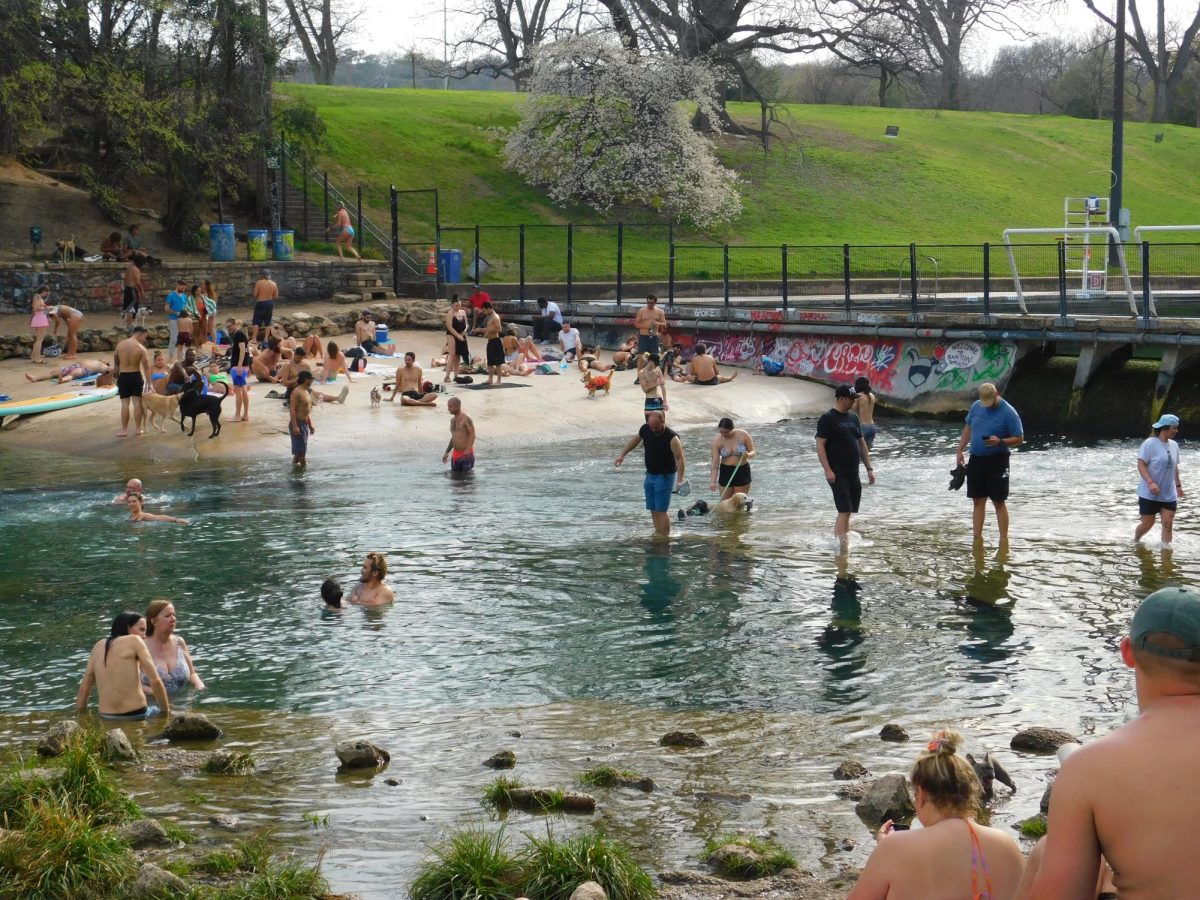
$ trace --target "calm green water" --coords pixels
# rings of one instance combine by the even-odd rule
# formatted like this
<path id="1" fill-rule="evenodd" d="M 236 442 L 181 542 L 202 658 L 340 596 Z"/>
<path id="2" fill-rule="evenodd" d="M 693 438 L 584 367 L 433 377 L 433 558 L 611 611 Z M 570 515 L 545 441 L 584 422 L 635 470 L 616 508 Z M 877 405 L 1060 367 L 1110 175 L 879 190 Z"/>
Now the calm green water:
<path id="1" fill-rule="evenodd" d="M 829 536 L 834 511 L 812 449 L 813 421 L 754 429 L 762 461 L 754 467 L 755 512 L 732 525 L 691 520 L 667 546 L 650 541 L 637 460 L 614 471 L 612 442 L 595 440 L 482 455 L 474 482 L 449 482 L 436 464 L 317 456 L 303 478 L 262 463 L 180 466 L 153 473 L 124 465 L 0 454 L 0 746 L 15 746 L 70 707 L 88 650 L 118 611 L 170 596 L 209 690 L 191 701 L 230 728 L 230 742 L 256 749 L 264 773 L 229 789 L 192 776 L 154 779 L 139 787 L 147 804 L 201 824 L 208 811 L 233 808 L 255 822 L 274 821 L 296 844 L 329 847 L 325 865 L 336 887 L 384 897 L 399 891 L 437 830 L 479 817 L 478 790 L 491 776 L 478 762 L 504 745 L 518 751 L 521 778 L 566 783 L 587 765 L 610 761 L 651 774 L 663 788 L 649 797 L 602 791 L 600 818 L 658 868 L 689 863 L 714 829 L 771 827 L 811 867 L 861 862 L 861 854 L 828 850 L 839 836 L 866 837 L 847 803 L 833 799 L 829 773 L 838 760 L 855 755 L 876 773 L 904 767 L 916 749 L 877 741 L 883 723 L 901 721 L 915 736 L 944 721 L 964 729 L 975 748 L 1000 749 L 1022 789 L 997 807 L 1001 822 L 1033 812 L 1051 760 L 1017 758 L 1006 746 L 1016 728 L 1037 723 L 1102 734 L 1133 714 L 1132 680 L 1114 652 L 1138 599 L 1166 583 L 1195 584 L 1197 542 L 1184 504 L 1173 552 L 1133 546 L 1136 441 L 1080 446 L 1059 438 L 1032 443 L 1014 457 L 1011 555 L 972 555 L 967 498 L 946 490 L 957 427 L 889 423 L 876 444 L 879 485 L 866 491 L 843 581 Z M 390 610 L 323 615 L 316 588 L 330 574 L 351 582 L 366 551 L 385 551 L 399 602 Z M 367 734 L 392 751 L 398 787 L 333 777 L 332 742 Z M 131 525 L 108 500 L 131 474 L 145 478 L 153 509 L 190 518 L 193 526 Z M 715 738 L 708 751 L 680 755 L 653 746 L 659 734 L 683 724 Z M 692 464 L 705 469 L 709 431 L 684 433 Z M 750 791 L 744 804 L 697 799 L 696 790 Z M 306 833 L 300 816 L 307 809 L 330 813 L 330 828 Z M 1184 446 L 1185 487 L 1198 455 Z M 694 471 L 698 496 L 706 496 L 707 472 Z M 513 832 L 545 826 L 518 816 Z"/>

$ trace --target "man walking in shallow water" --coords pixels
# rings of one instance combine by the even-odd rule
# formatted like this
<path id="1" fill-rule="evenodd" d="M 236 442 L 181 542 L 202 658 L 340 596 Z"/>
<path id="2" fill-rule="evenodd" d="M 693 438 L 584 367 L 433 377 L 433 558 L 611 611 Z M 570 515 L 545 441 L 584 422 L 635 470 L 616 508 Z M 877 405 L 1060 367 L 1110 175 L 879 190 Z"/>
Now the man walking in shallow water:
<path id="1" fill-rule="evenodd" d="M 969 445 L 970 457 L 966 465 L 967 496 L 973 501 L 973 541 L 981 542 L 987 501 L 991 500 L 995 509 L 1000 542 L 1008 542 L 1009 516 L 1006 503 L 1010 488 L 1009 473 L 1010 450 L 1023 443 L 1023 425 L 1017 412 L 1008 402 L 1003 400 L 994 383 L 982 383 L 979 388 L 979 399 L 971 405 L 956 453 L 957 465 L 964 465 L 964 452 Z"/>
<path id="2" fill-rule="evenodd" d="M 686 465 L 682 444 L 677 434 L 666 426 L 664 413 L 660 409 L 646 413 L 646 422 L 635 436 L 628 441 L 614 462 L 617 467 L 622 465 L 627 454 L 636 448 L 639 443 L 644 444 L 646 472 L 644 490 L 646 508 L 651 512 L 656 534 L 663 537 L 669 536 L 671 524 L 669 509 L 672 493 L 683 484 Z"/>
<path id="3" fill-rule="evenodd" d="M 450 460 L 452 476 L 463 477 L 473 471 L 475 460 L 473 449 L 475 437 L 475 429 L 472 419 L 462 411 L 462 403 L 458 397 L 451 397 L 446 406 L 451 415 L 450 431 L 451 437 L 442 458 L 443 465 Z"/>

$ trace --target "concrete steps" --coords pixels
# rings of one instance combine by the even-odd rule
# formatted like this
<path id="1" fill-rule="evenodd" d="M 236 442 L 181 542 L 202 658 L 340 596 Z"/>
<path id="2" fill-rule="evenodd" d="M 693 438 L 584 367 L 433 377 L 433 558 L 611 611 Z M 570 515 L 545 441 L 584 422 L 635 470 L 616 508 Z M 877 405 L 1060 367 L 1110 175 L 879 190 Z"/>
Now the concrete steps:
<path id="1" fill-rule="evenodd" d="M 389 288 L 379 288 L 357 292 L 345 291 L 333 295 L 332 302 L 339 304 L 354 305 L 361 305 L 394 300 L 398 299 L 397 294 Z"/>

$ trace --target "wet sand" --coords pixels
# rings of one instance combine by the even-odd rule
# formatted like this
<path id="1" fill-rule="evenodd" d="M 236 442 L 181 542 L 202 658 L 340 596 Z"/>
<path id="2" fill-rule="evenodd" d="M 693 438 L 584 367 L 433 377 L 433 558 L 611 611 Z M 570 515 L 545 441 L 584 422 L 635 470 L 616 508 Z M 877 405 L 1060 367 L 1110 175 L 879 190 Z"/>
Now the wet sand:
<path id="1" fill-rule="evenodd" d="M 408 452 L 437 453 L 444 449 L 448 434 L 447 399 L 458 395 L 478 432 L 476 451 L 481 460 L 512 445 L 546 444 L 611 434 L 615 443 L 634 434 L 642 422 L 642 394 L 631 371 L 618 373 L 611 395 L 589 399 L 576 367 L 559 374 L 505 379 L 505 388 L 480 388 L 487 375 L 473 375 L 475 386 L 447 385 L 449 393 L 439 397 L 437 408 L 411 408 L 384 400 L 378 408 L 370 407 L 369 390 L 385 380 L 379 375 L 355 375 L 345 404 L 318 403 L 313 415 L 316 430 L 309 447 L 310 466 L 332 464 L 340 452 L 364 452 L 396 458 Z M 132 437 L 118 439 L 120 408 L 117 398 L 21 419 L 0 431 L 0 447 L 48 450 L 95 458 L 154 460 L 209 458 L 288 458 L 287 413 L 282 403 L 264 396 L 278 386 L 251 381 L 250 422 L 233 422 L 234 399 L 224 401 L 221 434 L 211 441 L 208 419 L 199 420 L 194 438 L 180 433 L 178 424 L 167 422 L 165 432 Z M 668 423 L 675 428 L 711 424 L 727 415 L 746 426 L 823 413 L 832 403 L 829 388 L 792 378 L 761 376 L 741 369 L 735 382 L 711 387 L 670 383 L 667 388 Z M 24 372 L 44 372 L 47 368 L 21 359 L 0 360 L 0 391 L 20 400 L 68 391 L 51 382 L 32 384 L 24 380 Z M 414 350 L 428 380 L 440 384 L 444 372 L 429 369 L 430 359 L 442 349 L 444 335 L 431 331 L 392 332 L 399 353 Z M 471 338 L 472 355 L 483 355 L 483 339 Z M 345 382 L 345 375 L 323 390 L 336 394 Z M 80 358 L 110 359 L 111 354 L 80 353 Z M 95 314 L 89 326 L 102 327 L 105 314 Z M 343 347 L 353 345 L 352 334 L 335 339 Z M 390 360 L 371 359 L 372 367 L 392 365 Z"/>

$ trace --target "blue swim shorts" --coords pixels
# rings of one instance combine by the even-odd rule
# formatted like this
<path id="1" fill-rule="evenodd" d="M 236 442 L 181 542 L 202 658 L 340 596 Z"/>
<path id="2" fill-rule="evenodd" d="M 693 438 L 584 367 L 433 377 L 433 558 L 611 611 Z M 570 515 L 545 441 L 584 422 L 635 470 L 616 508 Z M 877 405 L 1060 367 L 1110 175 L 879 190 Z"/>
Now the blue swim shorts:
<path id="1" fill-rule="evenodd" d="M 249 373 L 249 367 L 239 366 L 235 366 L 230 369 L 231 380 L 234 387 L 246 387 Z"/>
<path id="2" fill-rule="evenodd" d="M 290 433 L 292 454 L 295 456 L 306 456 L 308 439 L 310 434 L 309 428 L 307 424 L 301 423 L 299 426 L 299 434 Z"/>
<path id="3" fill-rule="evenodd" d="M 661 474 L 646 473 L 644 484 L 644 489 L 646 508 L 653 512 L 665 512 L 669 510 L 672 492 L 676 478 L 675 473 Z"/>

